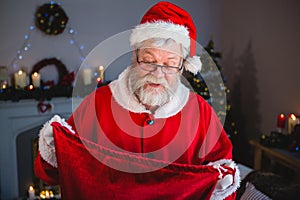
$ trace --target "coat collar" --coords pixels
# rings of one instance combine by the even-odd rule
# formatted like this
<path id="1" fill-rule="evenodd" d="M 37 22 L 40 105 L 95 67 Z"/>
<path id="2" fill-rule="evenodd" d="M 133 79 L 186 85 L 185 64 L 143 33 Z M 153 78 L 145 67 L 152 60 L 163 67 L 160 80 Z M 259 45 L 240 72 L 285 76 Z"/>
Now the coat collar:
<path id="1" fill-rule="evenodd" d="M 146 109 L 143 105 L 139 103 L 136 97 L 130 94 L 127 78 L 130 71 L 130 66 L 119 75 L 118 79 L 114 81 L 109 84 L 110 89 L 114 98 L 123 108 L 135 113 L 150 113 L 150 111 Z M 175 115 L 182 110 L 182 109 L 186 104 L 188 100 L 190 91 L 180 82 L 176 91 L 175 92 L 174 96 L 172 96 L 170 101 L 166 104 L 160 107 L 155 111 L 154 116 L 156 118 L 167 118 Z"/>

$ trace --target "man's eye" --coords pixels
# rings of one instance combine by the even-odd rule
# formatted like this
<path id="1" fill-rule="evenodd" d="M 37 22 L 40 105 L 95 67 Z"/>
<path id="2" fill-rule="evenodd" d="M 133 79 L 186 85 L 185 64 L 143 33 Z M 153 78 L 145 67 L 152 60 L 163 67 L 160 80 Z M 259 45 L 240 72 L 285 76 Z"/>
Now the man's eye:
<path id="1" fill-rule="evenodd" d="M 144 63 L 150 64 L 154 64 L 154 62 L 150 61 L 144 61 Z"/>

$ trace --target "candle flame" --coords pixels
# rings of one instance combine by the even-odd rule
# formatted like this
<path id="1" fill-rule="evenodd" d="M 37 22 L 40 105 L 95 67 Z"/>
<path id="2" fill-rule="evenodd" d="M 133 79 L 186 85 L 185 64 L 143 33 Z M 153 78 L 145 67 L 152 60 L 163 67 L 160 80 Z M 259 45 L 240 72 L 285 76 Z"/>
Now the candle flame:
<path id="1" fill-rule="evenodd" d="M 35 87 L 33 85 L 29 85 L 29 89 L 31 90 Z"/>
<path id="2" fill-rule="evenodd" d="M 34 72 L 33 76 L 37 77 L 38 75 L 38 73 L 36 72 Z"/>
<path id="3" fill-rule="evenodd" d="M 29 190 L 32 191 L 34 190 L 33 186 L 29 186 Z"/>
<path id="4" fill-rule="evenodd" d="M 104 67 L 103 66 L 99 66 L 99 71 L 105 70 L 104 69 Z"/>
<path id="5" fill-rule="evenodd" d="M 290 114 L 290 118 L 295 121 L 297 118 L 295 115 L 296 114 Z"/>
<path id="6" fill-rule="evenodd" d="M 284 114 L 280 114 L 280 118 L 285 118 L 285 115 Z"/>
<path id="7" fill-rule="evenodd" d="M 21 71 L 20 69 L 18 72 L 19 75 L 22 75 L 23 73 L 22 69 Z"/>

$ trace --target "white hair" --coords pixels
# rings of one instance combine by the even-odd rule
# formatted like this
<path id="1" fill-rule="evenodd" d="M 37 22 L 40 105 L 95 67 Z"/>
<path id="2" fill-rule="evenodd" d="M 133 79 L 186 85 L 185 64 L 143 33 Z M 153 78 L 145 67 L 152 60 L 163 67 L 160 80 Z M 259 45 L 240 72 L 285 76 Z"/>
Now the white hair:
<path id="1" fill-rule="evenodd" d="M 170 38 L 167 39 L 163 38 L 151 38 L 138 43 L 134 44 L 134 48 L 137 49 L 141 48 L 158 47 L 171 47 L 175 44 L 179 44 L 174 39 Z M 188 52 L 189 52 L 183 45 L 179 45 L 181 46 L 182 55 L 183 53 L 182 57 L 185 58 L 188 56 Z"/>

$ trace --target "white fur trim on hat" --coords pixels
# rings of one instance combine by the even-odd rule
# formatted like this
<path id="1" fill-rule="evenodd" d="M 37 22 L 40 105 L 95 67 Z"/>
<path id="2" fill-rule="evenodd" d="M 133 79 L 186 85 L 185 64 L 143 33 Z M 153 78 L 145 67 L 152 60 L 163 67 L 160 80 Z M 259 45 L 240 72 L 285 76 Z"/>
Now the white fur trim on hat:
<path id="1" fill-rule="evenodd" d="M 188 57 L 183 64 L 185 69 L 188 71 L 192 72 L 195 75 L 199 72 L 201 71 L 202 65 L 201 61 L 199 56 L 194 56 L 192 57 Z"/>
<path id="2" fill-rule="evenodd" d="M 177 42 L 182 44 L 185 48 L 189 50 L 190 48 L 190 40 L 189 33 L 186 27 L 183 26 L 178 24 L 175 24 L 171 22 L 160 21 L 156 21 L 152 23 L 149 22 L 137 25 L 132 31 L 130 38 L 130 43 L 132 47 L 136 44 L 152 38 L 163 38 L 167 39 L 169 38 L 173 39 Z"/>

